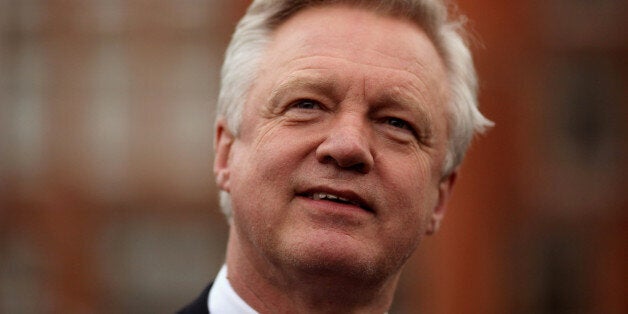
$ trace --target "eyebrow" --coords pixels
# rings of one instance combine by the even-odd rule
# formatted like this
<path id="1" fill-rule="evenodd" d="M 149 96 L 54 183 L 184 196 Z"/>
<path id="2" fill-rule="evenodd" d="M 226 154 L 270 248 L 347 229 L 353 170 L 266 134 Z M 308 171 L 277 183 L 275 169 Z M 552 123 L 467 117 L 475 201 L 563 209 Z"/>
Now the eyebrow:
<path id="1" fill-rule="evenodd" d="M 433 119 L 432 114 L 425 106 L 419 98 L 404 93 L 402 89 L 397 87 L 388 90 L 376 99 L 377 107 L 386 107 L 399 108 L 403 110 L 408 110 L 416 117 L 416 121 L 421 129 L 428 135 L 432 135 L 432 127 Z"/>
<path id="2" fill-rule="evenodd" d="M 333 77 L 317 74 L 293 74 L 279 83 L 276 87 L 271 90 L 269 99 L 271 104 L 275 107 L 282 103 L 282 99 L 290 92 L 294 90 L 309 91 L 314 93 L 326 95 L 327 97 L 337 98 L 337 82 Z"/>

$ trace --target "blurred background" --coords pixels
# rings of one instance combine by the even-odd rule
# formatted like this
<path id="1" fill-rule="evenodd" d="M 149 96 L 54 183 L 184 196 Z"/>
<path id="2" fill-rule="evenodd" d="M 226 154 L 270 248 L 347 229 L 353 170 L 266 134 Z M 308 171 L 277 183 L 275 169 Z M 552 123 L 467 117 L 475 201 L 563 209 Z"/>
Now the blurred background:
<path id="1" fill-rule="evenodd" d="M 217 272 L 224 258 L 227 224 L 218 210 L 212 173 L 212 122 L 222 56 L 234 26 L 250 2 L 242 0 L 0 0 L 0 313 L 171 313 L 194 298 Z M 473 47 L 481 80 L 482 111 L 498 125 L 486 135 L 478 138 L 467 156 L 442 231 L 426 240 L 407 266 L 391 313 L 628 313 L 628 194 L 626 189 L 628 134 L 628 0 L 531 0 L 525 1 L 459 0 L 459 10 L 467 15 L 477 43 Z"/>

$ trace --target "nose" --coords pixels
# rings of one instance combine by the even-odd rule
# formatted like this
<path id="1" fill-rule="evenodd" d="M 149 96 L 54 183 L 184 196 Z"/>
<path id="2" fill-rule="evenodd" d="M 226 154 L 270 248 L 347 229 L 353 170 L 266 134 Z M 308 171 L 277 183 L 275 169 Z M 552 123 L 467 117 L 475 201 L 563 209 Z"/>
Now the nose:
<path id="1" fill-rule="evenodd" d="M 316 156 L 319 162 L 324 163 L 332 163 L 343 169 L 356 171 L 362 173 L 367 173 L 373 168 L 374 160 L 371 150 L 367 129 L 362 122 L 358 122 L 359 118 L 345 119 L 336 122 L 327 132 L 325 140 L 316 148 Z"/>

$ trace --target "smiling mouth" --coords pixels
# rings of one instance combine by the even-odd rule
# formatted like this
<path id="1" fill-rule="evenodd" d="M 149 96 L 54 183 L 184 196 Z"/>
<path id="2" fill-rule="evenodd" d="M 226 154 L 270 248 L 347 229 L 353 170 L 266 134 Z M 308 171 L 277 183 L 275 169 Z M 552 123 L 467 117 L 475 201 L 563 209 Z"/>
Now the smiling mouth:
<path id="1" fill-rule="evenodd" d="M 313 200 L 317 200 L 328 201 L 341 204 L 355 206 L 367 211 L 372 212 L 372 210 L 363 204 L 359 201 L 353 200 L 329 193 L 316 192 L 314 193 L 306 193 L 299 195 L 301 196 L 309 198 Z"/>
<path id="2" fill-rule="evenodd" d="M 307 196 L 310 198 L 314 200 L 326 200 L 330 201 L 344 204 L 348 204 L 356 206 L 362 206 L 358 203 L 335 195 L 324 193 L 314 193 L 310 195 Z"/>

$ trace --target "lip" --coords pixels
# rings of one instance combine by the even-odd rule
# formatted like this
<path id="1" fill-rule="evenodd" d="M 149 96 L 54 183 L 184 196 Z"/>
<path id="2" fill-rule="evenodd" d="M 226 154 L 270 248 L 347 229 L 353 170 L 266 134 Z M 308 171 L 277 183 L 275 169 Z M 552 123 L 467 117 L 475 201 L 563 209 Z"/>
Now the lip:
<path id="1" fill-rule="evenodd" d="M 358 208 L 370 213 L 376 213 L 372 205 L 363 197 L 358 193 L 349 189 L 335 189 L 335 188 L 319 186 L 320 187 L 313 187 L 305 189 L 296 193 L 296 196 L 310 199 L 319 202 L 328 202 L 337 206 L 346 207 Z M 315 200 L 313 197 L 316 193 L 333 195 L 342 199 L 337 202 L 325 199 Z"/>

